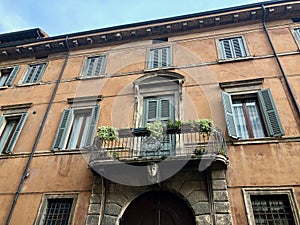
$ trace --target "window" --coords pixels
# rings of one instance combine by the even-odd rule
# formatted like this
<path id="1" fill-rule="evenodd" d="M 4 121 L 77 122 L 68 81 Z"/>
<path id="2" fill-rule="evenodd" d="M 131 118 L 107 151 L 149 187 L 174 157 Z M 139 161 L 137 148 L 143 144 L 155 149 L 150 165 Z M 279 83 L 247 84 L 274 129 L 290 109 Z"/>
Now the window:
<path id="1" fill-rule="evenodd" d="M 84 77 L 99 76 L 104 74 L 105 64 L 106 60 L 106 56 L 98 56 L 94 57 L 91 57 L 87 58 L 85 66 L 83 73 L 83 75 Z"/>
<path id="2" fill-rule="evenodd" d="M 254 221 L 255 219 L 255 224 L 264 224 L 262 225 L 269 224 L 295 224 L 293 217 L 292 211 L 290 206 L 288 196 L 286 195 L 251 195 L 250 197 L 253 211 Z"/>
<path id="3" fill-rule="evenodd" d="M 53 150 L 68 149 L 78 149 L 86 147 L 91 146 L 94 136 L 98 119 L 100 107 L 98 105 L 92 108 L 78 108 L 64 109 L 59 125 L 54 142 L 52 148 Z"/>
<path id="4" fill-rule="evenodd" d="M 63 194 L 51 195 L 45 194 L 42 200 L 41 206 L 40 204 L 39 214 L 36 221 L 35 220 L 35 225 L 53 225 L 51 224 L 60 225 L 68 225 L 72 224 L 72 219 L 74 212 L 77 198 L 77 194 L 68 195 L 70 194 Z"/>
<path id="5" fill-rule="evenodd" d="M 266 225 L 281 224 L 292 225 L 299 224 L 299 219 L 298 212 L 294 196 L 292 189 L 262 188 L 253 189 L 251 188 L 243 189 L 245 203 L 248 219 L 250 225 Z"/>
<path id="6" fill-rule="evenodd" d="M 259 91 L 255 94 L 241 95 L 232 95 L 223 91 L 222 98 L 224 107 L 225 115 L 227 126 L 229 136 L 239 139 L 258 138 L 262 138 L 266 136 L 271 137 L 276 137 L 284 135 L 284 132 L 276 109 L 273 98 L 269 89 Z"/>
<path id="7" fill-rule="evenodd" d="M 20 67 L 18 66 L 13 66 L 15 67 L 5 68 L 0 70 L 0 87 L 6 86 L 10 86 L 14 83 L 13 82 L 15 79 Z"/>
<path id="8" fill-rule="evenodd" d="M 298 29 L 295 29 L 295 34 L 298 41 L 300 41 L 300 28 L 296 28 Z"/>
<path id="9" fill-rule="evenodd" d="M 221 39 L 219 40 L 221 49 L 221 58 L 224 59 L 232 59 L 246 57 L 247 55 L 247 54 L 243 39 L 242 37 L 233 37 L 235 38 L 231 38 Z"/>
<path id="10" fill-rule="evenodd" d="M 149 61 L 148 68 L 151 69 L 158 68 L 167 67 L 171 65 L 170 52 L 170 47 L 163 47 L 159 48 L 151 49 L 149 53 Z"/>
<path id="11" fill-rule="evenodd" d="M 144 111 L 143 116 L 144 114 L 143 120 L 143 124 L 146 125 L 146 123 L 150 123 L 158 120 L 159 121 L 164 122 L 166 123 L 168 119 L 174 120 L 174 97 L 172 96 L 162 96 L 158 97 L 153 97 L 145 98 L 144 101 Z"/>
<path id="12" fill-rule="evenodd" d="M 41 64 L 29 65 L 28 69 L 23 80 L 22 84 L 34 83 L 39 82 L 44 72 L 46 65 L 44 62 L 43 64 Z"/>
<path id="13" fill-rule="evenodd" d="M 11 153 L 16 143 L 24 124 L 27 117 L 28 113 L 24 113 L 21 115 L 10 115 L 0 116 L 0 135 L 1 133 L 0 140 L 0 152 L 3 153 Z"/>

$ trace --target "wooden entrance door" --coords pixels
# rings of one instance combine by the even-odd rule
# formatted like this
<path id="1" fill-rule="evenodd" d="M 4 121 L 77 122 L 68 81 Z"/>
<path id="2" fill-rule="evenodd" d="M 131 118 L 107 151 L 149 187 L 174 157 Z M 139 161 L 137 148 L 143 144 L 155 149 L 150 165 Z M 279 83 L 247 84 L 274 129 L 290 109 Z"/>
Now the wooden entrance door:
<path id="1" fill-rule="evenodd" d="M 128 207 L 124 213 L 123 217 L 120 224 L 123 225 L 195 225 L 195 221 L 194 216 L 191 210 L 183 200 L 176 195 L 166 191 L 152 191 L 144 194 L 135 199 Z"/>

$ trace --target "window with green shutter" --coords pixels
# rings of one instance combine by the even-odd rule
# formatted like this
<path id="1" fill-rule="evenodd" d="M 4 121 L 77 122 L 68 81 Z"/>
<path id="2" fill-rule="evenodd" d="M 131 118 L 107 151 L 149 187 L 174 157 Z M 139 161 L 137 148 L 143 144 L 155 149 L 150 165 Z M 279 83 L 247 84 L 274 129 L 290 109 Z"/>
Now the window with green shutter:
<path id="1" fill-rule="evenodd" d="M 15 67 L 4 68 L 0 70 L 0 87 L 7 86 L 11 86 L 13 83 L 15 79 L 20 68 L 20 66 L 13 66 Z"/>
<path id="2" fill-rule="evenodd" d="M 2 130 L 0 138 L 0 152 L 3 153 L 11 153 L 15 145 L 23 127 L 25 123 L 28 113 L 23 113 L 23 114 L 15 116 L 11 116 L 7 115 L 5 116 L 0 116 L 0 130 Z"/>
<path id="3" fill-rule="evenodd" d="M 167 67 L 171 65 L 170 48 L 171 47 L 162 47 L 160 48 L 150 49 L 149 54 L 149 59 L 148 68 L 150 69 Z"/>
<path id="4" fill-rule="evenodd" d="M 220 44 L 222 59 L 230 59 L 246 57 L 247 55 L 247 54 L 244 42 L 242 37 L 234 37 L 232 38 L 220 39 Z"/>
<path id="5" fill-rule="evenodd" d="M 168 119 L 174 120 L 174 115 L 175 117 L 174 110 L 174 97 L 172 96 L 160 96 L 156 97 L 152 97 L 146 98 L 144 100 L 143 124 L 145 127 L 146 123 L 150 123 L 156 121 L 160 121 L 164 123 L 166 123 Z"/>
<path id="6" fill-rule="evenodd" d="M 93 140 L 95 135 L 99 114 L 100 106 L 98 105 L 92 108 L 78 108 L 66 109 L 63 111 L 57 131 L 53 144 L 52 148 L 53 150 L 70 149 L 79 149 L 91 146 Z"/>
<path id="7" fill-rule="evenodd" d="M 106 59 L 106 56 L 94 56 L 96 57 L 91 57 L 87 58 L 85 66 L 83 71 L 83 75 L 84 77 L 99 76 L 104 75 Z"/>
<path id="8" fill-rule="evenodd" d="M 46 63 L 42 63 L 42 64 L 29 65 L 28 69 L 27 70 L 24 78 L 22 84 L 33 83 L 39 82 L 44 72 L 46 65 Z"/>
<path id="9" fill-rule="evenodd" d="M 257 91 L 257 94 L 245 95 L 231 95 L 225 92 L 222 93 L 222 97 L 225 115 L 227 126 L 228 133 L 232 138 L 239 139 L 259 138 L 270 137 L 279 137 L 284 135 L 284 133 L 273 98 L 269 89 Z"/>

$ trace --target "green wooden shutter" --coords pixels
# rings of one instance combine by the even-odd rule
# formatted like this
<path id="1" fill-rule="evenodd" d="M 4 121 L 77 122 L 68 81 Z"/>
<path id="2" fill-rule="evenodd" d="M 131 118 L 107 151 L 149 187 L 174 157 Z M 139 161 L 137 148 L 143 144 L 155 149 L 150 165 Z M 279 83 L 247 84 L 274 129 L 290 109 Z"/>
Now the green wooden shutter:
<path id="1" fill-rule="evenodd" d="M 143 122 L 143 126 L 146 126 L 147 123 L 155 121 L 158 117 L 158 99 L 150 98 L 148 99 L 144 99 L 144 105 Z"/>
<path id="2" fill-rule="evenodd" d="M 6 86 L 10 86 L 14 83 L 13 82 L 15 79 L 20 68 L 20 66 L 14 66 L 14 67 L 11 73 L 10 73 L 9 77 L 6 82 L 5 84 Z"/>
<path id="3" fill-rule="evenodd" d="M 86 139 L 85 146 L 86 147 L 87 147 L 91 146 L 94 138 L 97 124 L 100 110 L 100 106 L 98 105 L 94 107 L 92 111 L 90 125 L 89 123 L 89 128 Z"/>
<path id="4" fill-rule="evenodd" d="M 5 151 L 7 153 L 11 153 L 11 152 L 15 145 L 19 136 L 24 125 L 27 117 L 28 115 L 27 111 L 26 113 L 22 114 L 18 123 L 15 130 L 12 135 L 9 143 Z"/>
<path id="5" fill-rule="evenodd" d="M 228 134 L 231 137 L 236 139 L 240 138 L 237 131 L 234 114 L 232 103 L 231 95 L 225 92 L 222 92 L 222 100 L 224 108 L 225 117 L 227 126 Z"/>
<path id="6" fill-rule="evenodd" d="M 58 150 L 63 149 L 66 141 L 66 138 L 68 134 L 69 128 L 71 124 L 73 116 L 73 109 L 65 109 L 61 117 L 56 135 L 53 143 L 52 150 Z"/>
<path id="7" fill-rule="evenodd" d="M 161 98 L 159 104 L 160 104 L 160 108 L 159 113 L 160 111 L 160 118 L 158 118 L 162 121 L 167 121 L 169 119 L 174 120 L 175 113 L 174 112 L 174 106 L 173 99 L 171 97 L 167 97 L 165 98 Z"/>
<path id="8" fill-rule="evenodd" d="M 269 89 L 262 90 L 258 92 L 258 98 L 261 109 L 262 114 L 264 119 L 268 134 L 271 137 L 275 137 L 282 136 L 284 135 L 284 131 L 280 121 L 280 119 L 275 105 L 270 89 L 268 88 Z"/>

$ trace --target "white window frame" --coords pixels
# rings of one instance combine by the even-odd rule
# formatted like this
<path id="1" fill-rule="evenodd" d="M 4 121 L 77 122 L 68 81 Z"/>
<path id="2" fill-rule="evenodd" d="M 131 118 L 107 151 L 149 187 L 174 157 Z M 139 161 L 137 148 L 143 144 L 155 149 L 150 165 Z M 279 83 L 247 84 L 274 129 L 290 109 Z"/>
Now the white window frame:
<path id="1" fill-rule="evenodd" d="M 233 35 L 235 36 L 230 36 L 222 37 L 215 39 L 216 44 L 217 48 L 217 51 L 219 62 L 233 61 L 238 60 L 243 60 L 251 58 L 250 53 L 248 48 L 248 44 L 246 40 L 245 35 Z M 230 39 L 234 39 L 236 38 L 241 38 L 243 45 L 245 53 L 245 56 L 241 57 L 236 57 L 228 58 L 224 57 L 222 45 L 221 47 L 221 41 L 223 40 Z"/>
<path id="2" fill-rule="evenodd" d="M 28 65 L 26 70 L 23 75 L 18 84 L 18 86 L 25 86 L 30 85 L 37 84 L 41 83 L 42 77 L 43 77 L 47 67 L 48 63 L 46 62 L 36 62 L 38 63 L 33 63 Z M 35 82 L 28 82 L 24 83 L 24 81 L 25 81 L 32 66 L 36 66 L 37 65 L 44 65 L 41 71 L 37 81 Z"/>
<path id="3" fill-rule="evenodd" d="M 94 55 L 86 57 L 85 57 L 84 61 L 80 74 L 80 79 L 87 79 L 91 78 L 104 77 L 106 75 L 105 70 L 106 72 L 106 68 L 108 56 L 107 54 L 103 54 L 99 55 Z M 93 74 L 92 74 L 88 76 L 86 73 L 88 65 L 89 59 L 94 58 L 98 58 L 96 57 L 101 57 L 103 58 L 102 65 L 100 70 L 100 74 L 97 75 Z"/>
<path id="4" fill-rule="evenodd" d="M 255 221 L 254 218 L 252 205 L 251 200 L 251 195 L 287 195 L 289 200 L 290 205 L 293 215 L 294 220 L 296 225 L 300 225 L 299 214 L 299 208 L 297 204 L 296 199 L 297 199 L 293 189 L 291 188 L 243 188 L 242 191 L 247 214 L 247 217 L 249 225 L 255 225 Z"/>
<path id="5" fill-rule="evenodd" d="M 78 197 L 78 193 L 62 193 L 60 194 L 43 194 L 42 201 L 41 201 L 37 217 L 36 218 L 34 225 L 43 225 L 44 223 L 44 216 L 45 216 L 48 203 L 48 200 L 51 199 L 64 199 L 66 198 L 73 199 L 73 202 L 71 208 L 71 212 L 70 210 L 68 225 L 74 224 L 73 223 L 75 213 L 76 205 Z"/>
<path id="6" fill-rule="evenodd" d="M 173 66 L 173 46 L 169 45 L 155 45 L 155 46 L 148 48 L 147 51 L 146 58 L 146 62 L 145 66 L 146 70 L 157 70 L 169 68 Z M 151 52 L 158 49 L 165 49 L 163 48 L 168 48 L 169 50 L 169 57 L 168 55 L 169 60 L 168 65 L 159 67 L 152 67 L 151 64 L 152 66 L 151 56 Z"/>

